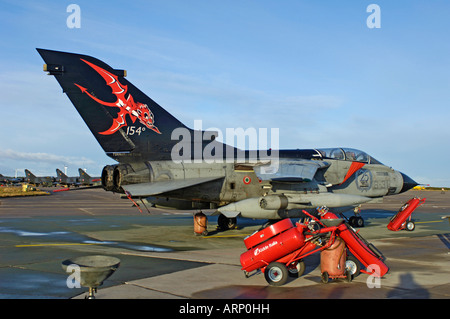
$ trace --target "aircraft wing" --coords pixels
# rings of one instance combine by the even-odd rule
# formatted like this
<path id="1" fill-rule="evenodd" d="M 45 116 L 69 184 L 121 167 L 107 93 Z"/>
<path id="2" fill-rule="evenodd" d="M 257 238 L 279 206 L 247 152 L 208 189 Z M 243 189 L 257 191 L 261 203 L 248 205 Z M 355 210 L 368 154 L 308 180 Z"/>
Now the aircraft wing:
<path id="1" fill-rule="evenodd" d="M 273 161 L 270 165 L 255 166 L 254 169 L 255 173 L 259 179 L 280 182 L 310 182 L 314 177 L 318 169 L 325 168 L 331 165 L 326 162 L 301 159 L 296 160 L 285 160 L 279 161 L 277 166 Z"/>
<path id="2" fill-rule="evenodd" d="M 142 183 L 126 185 L 122 185 L 122 188 L 127 192 L 133 197 L 146 197 L 160 194 L 192 186 L 201 184 L 223 178 L 223 176 L 217 176 L 213 177 L 193 178 L 179 180 L 172 180 L 158 181 L 146 183 Z"/>

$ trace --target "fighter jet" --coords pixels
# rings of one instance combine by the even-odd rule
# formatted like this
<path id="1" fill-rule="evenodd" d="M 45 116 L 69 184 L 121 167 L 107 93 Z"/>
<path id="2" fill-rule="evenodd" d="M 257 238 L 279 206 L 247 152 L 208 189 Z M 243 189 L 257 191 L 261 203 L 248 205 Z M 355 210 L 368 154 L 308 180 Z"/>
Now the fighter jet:
<path id="1" fill-rule="evenodd" d="M 86 186 L 90 186 L 97 185 L 101 183 L 101 177 L 92 177 L 84 170 L 80 168 L 79 169 L 79 180 L 82 185 Z"/>
<path id="2" fill-rule="evenodd" d="M 219 216 L 218 223 L 222 229 L 234 227 L 238 216 L 247 218 L 272 220 L 302 216 L 302 209 L 312 211 L 319 206 L 326 206 L 336 212 L 346 211 L 364 203 L 404 192 L 417 185 L 410 177 L 383 164 L 363 151 L 347 148 L 268 150 L 244 150 L 216 141 L 217 132 L 190 129 L 127 80 L 125 70 L 114 69 L 105 63 L 91 56 L 41 49 L 37 49 L 45 63 L 43 70 L 54 76 L 107 155 L 117 161 L 117 165 L 108 165 L 103 168 L 101 182 L 105 190 L 124 193 L 130 198 L 136 198 L 177 208 L 213 208 Z"/>
<path id="3" fill-rule="evenodd" d="M 58 169 L 56 169 L 57 176 L 56 178 L 56 182 L 63 185 L 72 186 L 80 186 L 80 184 L 79 177 L 68 177 L 65 173 Z"/>
<path id="4" fill-rule="evenodd" d="M 23 182 L 23 178 L 21 177 L 17 177 L 19 178 L 13 177 L 5 176 L 1 174 L 0 175 L 0 184 L 15 184 Z"/>
<path id="5" fill-rule="evenodd" d="M 32 172 L 27 169 L 25 169 L 25 176 L 24 181 L 30 184 L 36 185 L 37 186 L 41 185 L 47 187 L 56 185 L 55 184 L 55 179 L 54 177 L 46 176 L 39 177 L 35 176 Z"/>
<path id="6" fill-rule="evenodd" d="M 0 184 L 6 184 L 10 182 L 9 179 L 9 177 L 3 176 L 1 173 L 0 175 Z"/>

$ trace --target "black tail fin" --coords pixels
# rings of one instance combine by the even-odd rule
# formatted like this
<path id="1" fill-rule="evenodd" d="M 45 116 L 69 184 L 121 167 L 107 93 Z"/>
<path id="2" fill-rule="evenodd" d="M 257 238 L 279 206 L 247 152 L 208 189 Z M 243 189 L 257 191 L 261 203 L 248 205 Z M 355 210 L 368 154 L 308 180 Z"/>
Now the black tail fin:
<path id="1" fill-rule="evenodd" d="M 82 169 L 80 168 L 78 169 L 79 173 L 79 180 L 82 185 L 99 185 L 101 182 L 101 177 L 92 177 L 86 172 Z"/>
<path id="2" fill-rule="evenodd" d="M 78 169 L 80 178 L 82 181 L 90 181 L 91 177 L 88 173 L 83 170 L 83 169 L 80 168 Z"/>
<path id="3" fill-rule="evenodd" d="M 25 169 L 25 174 L 26 178 L 25 176 L 26 181 L 32 183 L 36 181 L 36 177 L 32 172 L 27 169 Z"/>
<path id="4" fill-rule="evenodd" d="M 61 171 L 62 170 L 56 169 L 57 176 L 56 178 L 58 182 L 64 183 L 68 181 L 68 176 Z"/>
<path id="5" fill-rule="evenodd" d="M 89 56 L 41 49 L 36 49 L 45 61 L 44 70 L 55 77 L 101 146 L 107 155 L 119 161 L 124 162 L 130 157 L 151 160 L 161 160 L 170 159 L 171 148 L 178 142 L 171 140 L 171 133 L 176 128 L 186 128 L 182 123 L 124 78 L 127 72 L 123 70 L 116 70 L 98 59 Z"/>

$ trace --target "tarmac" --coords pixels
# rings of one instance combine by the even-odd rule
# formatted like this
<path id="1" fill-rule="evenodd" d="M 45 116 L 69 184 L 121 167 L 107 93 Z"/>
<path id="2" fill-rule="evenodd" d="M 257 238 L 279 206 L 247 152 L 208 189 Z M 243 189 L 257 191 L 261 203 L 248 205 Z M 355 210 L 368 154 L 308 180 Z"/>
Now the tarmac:
<path id="1" fill-rule="evenodd" d="M 260 228 L 263 220 L 238 219 L 239 229 L 217 232 L 217 216 L 208 216 L 208 236 L 197 236 L 193 230 L 193 212 L 141 207 L 142 212 L 127 199 L 101 189 L 54 192 L 51 196 L 0 199 L 0 299 L 85 299 L 87 287 L 69 288 L 71 278 L 60 266 L 64 260 L 87 255 L 104 255 L 118 257 L 121 261 L 118 270 L 106 279 L 95 295 L 97 299 L 171 299 L 180 302 L 200 300 L 227 300 L 324 299 L 450 299 L 450 221 L 443 216 L 450 216 L 450 193 L 437 191 L 411 191 L 398 195 L 386 197 L 383 204 L 363 204 L 361 216 L 365 219 L 365 227 L 359 229 L 359 233 L 383 253 L 389 272 L 378 281 L 363 272 L 349 283 L 339 279 L 324 285 L 321 281 L 319 254 L 306 257 L 306 273 L 299 278 L 291 278 L 281 287 L 268 286 L 263 274 L 245 278 L 238 258 L 246 249 L 242 240 Z M 390 231 L 386 227 L 390 219 L 407 200 L 416 196 L 427 200 L 412 214 L 417 226 L 414 231 Z M 203 211 L 208 215 L 213 211 Z"/>

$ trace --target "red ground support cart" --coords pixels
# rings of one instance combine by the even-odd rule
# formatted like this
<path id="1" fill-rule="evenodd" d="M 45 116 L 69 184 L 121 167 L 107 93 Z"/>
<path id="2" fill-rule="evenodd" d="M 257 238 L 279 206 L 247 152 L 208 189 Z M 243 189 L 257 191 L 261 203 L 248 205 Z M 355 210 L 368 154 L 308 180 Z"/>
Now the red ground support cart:
<path id="1" fill-rule="evenodd" d="M 351 227 L 346 223 L 342 223 L 337 228 L 336 234 L 344 241 L 349 251 L 357 260 L 363 264 L 366 269 L 357 268 L 356 272 L 360 271 L 364 273 L 378 277 L 383 277 L 388 272 L 389 268 L 383 262 L 384 258 L 380 251 L 372 244 L 368 242 Z M 328 212 L 322 217 L 321 222 L 325 222 L 326 219 L 330 219 L 334 220 L 338 217 L 330 212 Z M 355 267 L 359 266 L 353 258 L 348 258 Z M 347 261 L 347 267 L 349 266 Z"/>
<path id="2" fill-rule="evenodd" d="M 406 202 L 400 209 L 396 215 L 392 217 L 387 227 L 390 231 L 397 231 L 405 229 L 409 231 L 413 231 L 415 229 L 415 225 L 411 218 L 412 213 L 414 210 L 425 202 L 426 198 L 421 199 L 417 197 L 415 197 Z"/>
<path id="3" fill-rule="evenodd" d="M 344 240 L 351 254 L 357 259 L 364 265 L 366 269 L 361 269 L 360 271 L 367 274 L 377 277 L 382 277 L 388 272 L 389 268 L 385 265 L 383 261 L 384 257 L 376 248 L 373 244 L 367 242 L 363 237 L 358 234 L 350 227 L 345 224 L 341 224 L 338 228 L 337 235 Z"/>
<path id="4" fill-rule="evenodd" d="M 276 286 L 284 285 L 289 275 L 294 276 L 301 276 L 305 270 L 305 266 L 302 259 L 316 252 L 320 251 L 329 247 L 333 244 L 337 227 L 325 227 L 311 233 L 307 224 L 297 224 L 295 228 L 290 219 L 285 219 L 253 234 L 245 239 L 244 242 L 248 250 L 241 255 L 240 260 L 242 268 L 248 278 L 252 271 L 263 271 L 266 279 L 269 284 Z M 323 246 L 321 237 L 330 235 L 331 240 L 328 240 Z"/>
<path id="5" fill-rule="evenodd" d="M 343 220 L 330 213 L 325 219 L 319 220 L 303 211 L 314 220 L 303 223 L 297 223 L 295 227 L 289 219 L 285 219 L 257 232 L 246 238 L 244 242 L 248 250 L 240 255 L 240 261 L 245 274 L 248 278 L 251 271 L 263 272 L 266 280 L 270 285 L 279 286 L 284 284 L 289 276 L 301 276 L 306 268 L 302 259 L 317 252 L 327 250 L 335 244 L 336 239 L 340 237 L 353 255 L 367 267 L 373 263 L 381 265 L 374 272 L 362 271 L 372 275 L 382 276 L 387 272 L 388 268 L 359 235 L 355 233 L 353 229 L 347 227 Z M 346 272 L 346 278 L 350 279 Z M 320 223 L 320 228 L 316 227 Z M 344 276 L 335 276 L 340 278 Z"/>

